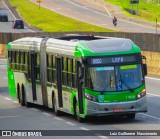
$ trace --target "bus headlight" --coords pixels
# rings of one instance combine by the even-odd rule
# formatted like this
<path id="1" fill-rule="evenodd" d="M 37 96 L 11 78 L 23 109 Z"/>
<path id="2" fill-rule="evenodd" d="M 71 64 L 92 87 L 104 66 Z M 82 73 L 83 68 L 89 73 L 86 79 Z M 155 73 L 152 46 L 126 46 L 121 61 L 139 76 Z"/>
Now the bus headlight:
<path id="1" fill-rule="evenodd" d="M 92 101 L 97 102 L 98 102 L 98 101 L 97 97 L 90 95 L 85 93 L 85 98 Z"/>
<path id="2" fill-rule="evenodd" d="M 144 89 L 145 90 L 141 90 L 143 91 L 138 94 L 137 95 L 137 99 L 139 99 L 145 96 L 146 94 L 146 90 Z"/>

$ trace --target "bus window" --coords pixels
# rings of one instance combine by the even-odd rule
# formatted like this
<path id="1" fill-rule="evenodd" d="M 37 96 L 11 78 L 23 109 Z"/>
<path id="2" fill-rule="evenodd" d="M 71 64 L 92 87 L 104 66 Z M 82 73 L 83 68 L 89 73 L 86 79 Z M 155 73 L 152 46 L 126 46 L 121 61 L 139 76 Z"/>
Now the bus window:
<path id="1" fill-rule="evenodd" d="M 15 70 L 15 59 L 16 59 L 15 55 L 15 51 L 12 51 L 11 64 L 11 69 L 14 70 Z"/>
<path id="2" fill-rule="evenodd" d="M 88 88 L 93 90 L 100 91 L 114 91 L 116 90 L 115 79 L 114 67 L 90 67 L 92 68 L 88 68 L 87 72 L 86 75 L 87 73 L 87 78 L 86 82 L 87 82 L 86 84 Z"/>
<path id="3" fill-rule="evenodd" d="M 24 57 L 24 71 L 27 72 L 28 70 L 28 52 L 25 52 L 24 55 L 25 59 Z"/>
<path id="4" fill-rule="evenodd" d="M 19 70 L 20 57 L 20 56 L 18 51 L 15 52 L 16 58 L 16 62 L 15 60 L 16 65 L 15 69 L 18 70 Z"/>
<path id="5" fill-rule="evenodd" d="M 35 65 L 36 69 L 36 80 L 40 80 L 40 54 L 36 53 L 38 54 L 34 54 L 36 55 L 36 67 Z"/>
<path id="6" fill-rule="evenodd" d="M 68 68 L 67 75 L 67 86 L 72 87 L 72 63 L 71 59 L 67 59 L 68 63 L 67 61 L 67 70 Z"/>
<path id="7" fill-rule="evenodd" d="M 20 71 L 23 71 L 23 64 L 24 56 L 23 58 L 24 54 L 23 52 L 19 52 L 20 62 L 19 61 L 20 65 L 19 63 Z"/>
<path id="8" fill-rule="evenodd" d="M 55 82 L 56 84 L 56 78 L 57 80 L 56 75 L 56 64 L 55 59 L 56 61 L 55 55 L 53 55 L 52 60 L 53 61 L 52 74 L 53 79 L 52 79 L 54 84 Z"/>
<path id="9" fill-rule="evenodd" d="M 77 87 L 77 81 L 76 68 L 76 61 L 77 60 L 73 59 L 73 71 L 72 76 L 73 80 L 72 81 L 72 87 L 75 88 Z"/>
<path id="10" fill-rule="evenodd" d="M 67 58 L 65 57 L 63 58 L 62 59 L 62 84 L 65 86 L 67 86 Z"/>

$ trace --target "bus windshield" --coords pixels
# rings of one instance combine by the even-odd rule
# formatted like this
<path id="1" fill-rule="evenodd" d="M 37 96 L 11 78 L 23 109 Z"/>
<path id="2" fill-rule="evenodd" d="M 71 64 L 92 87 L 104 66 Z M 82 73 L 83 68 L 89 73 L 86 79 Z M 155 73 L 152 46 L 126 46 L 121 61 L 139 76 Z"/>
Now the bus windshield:
<path id="1" fill-rule="evenodd" d="M 132 90 L 139 87 L 143 84 L 143 80 L 141 64 L 133 64 L 135 65 L 130 65 L 114 66 L 96 67 L 91 67 L 87 68 L 86 77 L 86 87 L 89 89 L 97 91 L 117 91 Z"/>

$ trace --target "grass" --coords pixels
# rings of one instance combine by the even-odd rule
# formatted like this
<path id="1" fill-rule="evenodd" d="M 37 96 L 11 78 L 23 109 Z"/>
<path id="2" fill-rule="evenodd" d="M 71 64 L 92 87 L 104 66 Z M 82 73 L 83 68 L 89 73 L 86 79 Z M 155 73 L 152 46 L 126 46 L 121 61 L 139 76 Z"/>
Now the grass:
<path id="1" fill-rule="evenodd" d="M 39 28 L 43 31 L 50 32 L 112 32 L 114 31 L 106 28 L 100 27 L 93 25 L 89 24 L 79 21 L 63 16 L 41 7 L 39 10 L 39 7 L 37 5 L 30 2 L 28 1 L 30 0 L 9 0 L 12 6 L 16 8 L 25 21 L 29 23 L 31 26 Z"/>
<path id="2" fill-rule="evenodd" d="M 142 18 L 147 20 L 155 22 L 157 17 L 159 20 L 160 18 L 160 5 L 158 5 L 157 0 L 153 0 L 153 3 L 152 0 L 150 0 L 149 4 L 148 1 L 149 0 L 139 0 L 138 9 L 138 15 L 135 15 L 134 17 Z M 130 0 L 106 0 L 104 1 L 109 2 L 111 3 L 119 6 L 124 12 L 126 14 L 130 16 L 132 16 L 134 15 L 130 14 L 131 7 L 130 2 Z M 133 8 L 136 12 L 137 8 L 137 5 L 135 4 L 134 3 Z"/>

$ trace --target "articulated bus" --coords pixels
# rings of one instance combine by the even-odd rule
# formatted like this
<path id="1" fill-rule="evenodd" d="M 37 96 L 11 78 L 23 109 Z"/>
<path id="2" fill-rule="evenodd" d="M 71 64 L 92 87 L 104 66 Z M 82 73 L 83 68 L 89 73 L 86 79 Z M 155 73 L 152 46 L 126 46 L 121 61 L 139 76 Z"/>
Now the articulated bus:
<path id="1" fill-rule="evenodd" d="M 67 35 L 69 36 L 64 36 L 55 38 L 45 37 L 28 37 L 19 39 L 9 43 L 8 46 L 8 78 L 9 92 L 10 96 L 18 99 L 22 106 L 29 106 L 31 103 L 45 106 L 51 108 L 58 116 L 61 112 L 65 112 L 74 115 L 77 120 L 81 122 L 86 118 L 92 116 L 102 116 L 113 115 L 124 116 L 130 119 L 134 119 L 137 112 L 147 112 L 145 82 L 145 76 L 147 73 L 146 58 L 141 55 L 140 48 L 133 43 L 130 39 L 95 36 Z"/>

